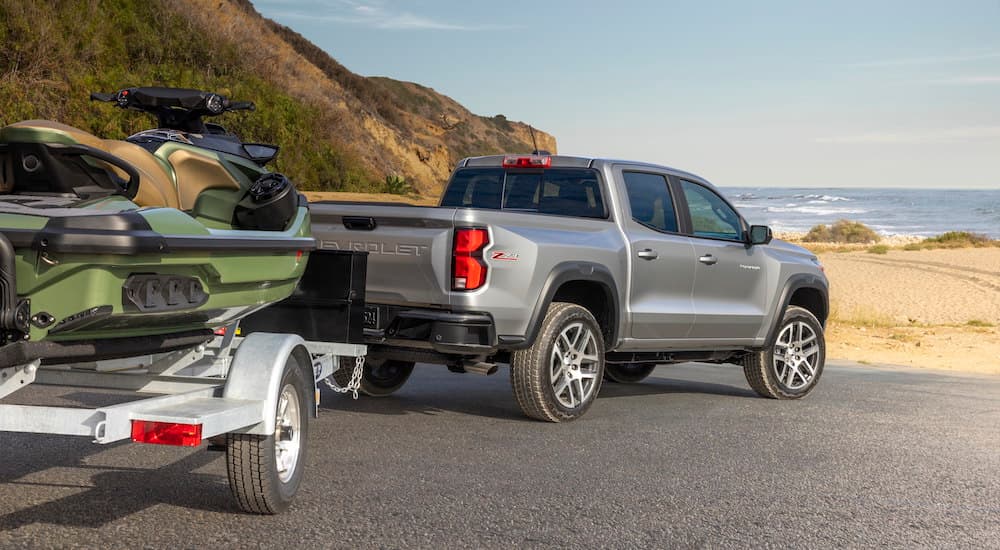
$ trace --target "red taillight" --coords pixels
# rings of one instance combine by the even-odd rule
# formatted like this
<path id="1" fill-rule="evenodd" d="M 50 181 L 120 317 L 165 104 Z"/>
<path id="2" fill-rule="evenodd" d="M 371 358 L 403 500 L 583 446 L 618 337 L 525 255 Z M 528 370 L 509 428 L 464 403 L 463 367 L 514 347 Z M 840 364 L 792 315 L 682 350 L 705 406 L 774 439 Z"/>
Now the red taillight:
<path id="1" fill-rule="evenodd" d="M 486 229 L 472 228 L 460 228 L 455 231 L 453 254 L 453 282 L 452 289 L 458 291 L 465 291 L 478 289 L 485 284 L 488 268 L 483 260 L 483 250 L 489 243 L 489 235 Z"/>
<path id="2" fill-rule="evenodd" d="M 550 156 L 541 156 L 533 155 L 531 156 L 507 156 L 504 158 L 502 166 L 505 168 L 550 168 L 552 160 Z"/>
<path id="3" fill-rule="evenodd" d="M 183 424 L 132 420 L 132 441 L 141 443 L 195 447 L 202 443 L 202 424 Z"/>

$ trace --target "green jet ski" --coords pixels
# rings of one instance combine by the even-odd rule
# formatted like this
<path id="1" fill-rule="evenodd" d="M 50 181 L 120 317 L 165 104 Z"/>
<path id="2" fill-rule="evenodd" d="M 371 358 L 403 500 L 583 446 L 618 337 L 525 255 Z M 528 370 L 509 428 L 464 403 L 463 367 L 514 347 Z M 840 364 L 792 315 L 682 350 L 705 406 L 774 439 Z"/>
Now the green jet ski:
<path id="1" fill-rule="evenodd" d="M 78 129 L 51 121 L 25 121 L 0 128 L 0 368 L 40 361 L 54 363 L 126 356 L 181 349 L 205 342 L 217 329 L 291 295 L 305 268 L 309 252 L 315 248 L 306 204 L 287 178 L 264 168 L 279 153 L 276 146 L 245 143 L 219 125 L 202 120 L 234 110 L 254 110 L 253 103 L 230 101 L 221 95 L 194 90 L 150 87 L 124 89 L 114 94 L 92 94 L 92 99 L 157 116 L 159 127 L 119 140 L 105 140 Z"/>

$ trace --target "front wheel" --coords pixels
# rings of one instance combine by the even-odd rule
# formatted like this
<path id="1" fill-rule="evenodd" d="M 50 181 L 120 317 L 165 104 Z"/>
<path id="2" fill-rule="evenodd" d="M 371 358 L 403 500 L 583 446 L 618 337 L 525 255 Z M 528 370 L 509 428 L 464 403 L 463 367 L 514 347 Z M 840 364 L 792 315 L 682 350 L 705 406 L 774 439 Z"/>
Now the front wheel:
<path id="1" fill-rule="evenodd" d="M 312 405 L 313 388 L 295 357 L 291 355 L 286 362 L 281 379 L 279 392 L 275 410 L 275 428 L 273 434 L 263 435 L 232 433 L 226 435 L 227 470 L 231 491 L 239 507 L 246 512 L 261 514 L 276 514 L 287 509 L 302 482 L 305 460 L 309 410 Z"/>
<path id="2" fill-rule="evenodd" d="M 785 311 L 774 343 L 764 350 L 748 353 L 741 361 L 747 381 L 754 391 L 764 397 L 779 399 L 799 399 L 810 393 L 819 381 L 825 365 L 825 339 L 822 325 L 810 311 L 796 306 L 789 306 Z"/>
<path id="3" fill-rule="evenodd" d="M 405 384 L 412 373 L 415 363 L 413 362 L 388 359 L 367 359 L 364 366 L 359 392 L 365 395 L 373 397 L 383 397 L 391 395 L 398 390 Z M 342 365 L 333 375 L 334 380 L 339 387 L 346 387 L 349 383 L 354 370 L 354 357 L 340 357 Z"/>
<path id="4" fill-rule="evenodd" d="M 556 302 L 549 307 L 537 337 L 530 347 L 513 353 L 511 359 L 510 377 L 515 397 L 524 414 L 535 419 L 553 422 L 569 421 L 581 417 L 592 405 L 600 389 L 604 372 L 604 342 L 599 325 L 588 310 L 576 304 Z"/>

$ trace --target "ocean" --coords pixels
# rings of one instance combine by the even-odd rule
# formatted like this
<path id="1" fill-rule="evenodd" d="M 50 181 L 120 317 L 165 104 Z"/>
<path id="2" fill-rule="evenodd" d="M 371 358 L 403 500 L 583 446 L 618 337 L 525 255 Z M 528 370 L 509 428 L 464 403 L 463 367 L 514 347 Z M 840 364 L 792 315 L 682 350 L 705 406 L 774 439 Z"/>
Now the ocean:
<path id="1" fill-rule="evenodd" d="M 859 221 L 884 235 L 910 235 L 924 237 L 937 235 L 950 231 L 968 231 L 1000 239 L 1000 189 L 992 190 L 895 189 L 891 188 L 786 188 L 764 187 L 727 187 L 720 189 L 734 204 L 751 224 L 768 224 L 776 231 L 805 232 L 817 224 L 829 224 L 841 219 Z"/>

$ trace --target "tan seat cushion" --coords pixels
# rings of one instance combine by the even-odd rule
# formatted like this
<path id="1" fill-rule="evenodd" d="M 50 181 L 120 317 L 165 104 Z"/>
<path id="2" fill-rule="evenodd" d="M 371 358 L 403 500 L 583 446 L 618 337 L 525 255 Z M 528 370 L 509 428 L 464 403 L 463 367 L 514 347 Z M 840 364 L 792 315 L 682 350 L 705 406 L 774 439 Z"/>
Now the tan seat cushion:
<path id="1" fill-rule="evenodd" d="M 140 176 L 140 182 L 137 194 L 133 200 L 139 207 L 162 207 L 179 208 L 178 193 L 172 179 L 158 158 L 140 146 L 129 142 L 117 140 L 103 140 L 103 149 L 131 164 L 138 172 Z"/>
<path id="2" fill-rule="evenodd" d="M 17 135 L 20 130 L 39 130 L 62 135 L 74 142 L 101 150 L 118 157 L 135 167 L 140 176 L 140 180 L 137 194 L 133 201 L 140 207 L 179 207 L 178 194 L 172 178 L 159 159 L 138 145 L 118 140 L 104 140 L 80 129 L 56 122 L 44 120 L 30 120 L 9 125 L 0 131 L 5 138 L 17 139 Z M 119 170 L 115 169 L 119 176 L 124 178 L 128 176 Z"/>

